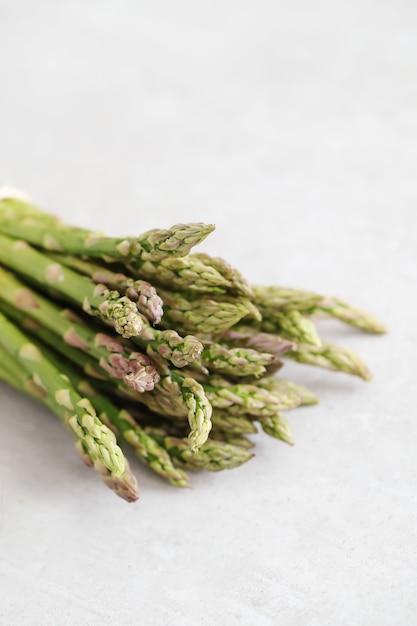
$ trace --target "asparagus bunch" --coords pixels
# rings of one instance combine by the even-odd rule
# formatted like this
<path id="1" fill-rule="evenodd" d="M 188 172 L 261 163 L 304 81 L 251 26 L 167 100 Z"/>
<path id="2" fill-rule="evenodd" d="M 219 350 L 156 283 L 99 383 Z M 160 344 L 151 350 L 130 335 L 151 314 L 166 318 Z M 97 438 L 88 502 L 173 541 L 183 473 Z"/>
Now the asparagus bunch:
<path id="1" fill-rule="evenodd" d="M 288 411 L 319 402 L 315 395 L 304 387 L 275 376 L 286 358 L 369 379 L 369 369 L 352 350 L 321 340 L 313 320 L 317 316 L 333 317 L 369 333 L 385 333 L 385 329 L 376 319 L 339 299 L 287 288 L 252 286 L 223 259 L 192 251 L 215 227 L 199 223 L 178 224 L 167 230 L 156 229 L 135 237 L 113 238 L 71 226 L 35 207 L 30 201 L 0 191 L 0 378 L 46 404 L 75 435 L 77 450 L 87 465 L 95 468 L 107 486 L 128 502 L 138 499 L 137 482 L 116 440 L 131 445 L 142 462 L 175 486 L 186 487 L 189 483 L 188 471 L 201 470 L 217 471 L 241 465 L 253 457 L 251 437 L 258 430 L 293 445 Z"/>

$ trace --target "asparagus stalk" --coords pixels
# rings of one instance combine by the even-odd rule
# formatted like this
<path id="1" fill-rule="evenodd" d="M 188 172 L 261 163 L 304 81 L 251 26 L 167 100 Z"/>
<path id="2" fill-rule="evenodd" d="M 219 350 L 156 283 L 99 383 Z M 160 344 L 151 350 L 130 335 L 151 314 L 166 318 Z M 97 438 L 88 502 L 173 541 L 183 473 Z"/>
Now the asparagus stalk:
<path id="1" fill-rule="evenodd" d="M 253 316 L 260 320 L 259 313 L 249 299 L 241 297 L 237 298 L 225 296 L 220 298 L 204 296 L 196 298 L 191 295 L 187 296 L 181 293 L 173 292 L 163 289 L 158 289 L 164 303 L 164 316 L 161 322 L 163 326 L 173 326 L 182 332 L 203 333 L 221 332 L 231 327 L 244 317 Z"/>
<path id="2" fill-rule="evenodd" d="M 254 455 L 250 453 L 246 449 L 226 442 L 214 440 L 207 441 L 198 452 L 194 453 L 190 450 L 187 439 L 177 437 L 167 436 L 159 430 L 148 427 L 146 430 L 156 441 L 168 451 L 174 462 L 184 469 L 194 471 L 205 469 L 211 471 L 217 471 L 234 468 L 239 466 L 251 459 Z"/>
<path id="3" fill-rule="evenodd" d="M 89 260 L 86 260 L 73 255 L 66 255 L 61 253 L 50 255 L 54 260 L 67 266 L 84 275 L 89 276 L 94 283 L 107 285 L 110 289 L 118 291 L 136 303 L 138 309 L 148 320 L 154 324 L 159 324 L 163 314 L 163 302 L 155 289 L 149 282 L 142 280 L 135 280 L 122 273 L 117 273 Z"/>
<path id="4" fill-rule="evenodd" d="M 202 362 L 205 367 L 211 370 L 234 377 L 249 376 L 261 377 L 266 371 L 266 367 L 270 365 L 276 361 L 276 357 L 269 353 L 262 353 L 250 348 L 229 348 L 223 345 L 214 343 L 206 343 L 201 355 Z"/>
<path id="5" fill-rule="evenodd" d="M 196 245 L 205 239 L 214 229 L 214 225 L 208 225 L 200 223 L 177 224 L 167 230 L 155 229 L 146 232 L 135 238 L 112 238 L 84 229 L 68 225 L 59 219 L 44 213 L 30 204 L 17 199 L 5 199 L 0 201 L 0 231 L 16 238 L 23 239 L 47 250 L 62 251 L 92 257 L 102 257 L 116 259 L 129 259 L 136 263 L 149 259 L 153 261 L 158 261 L 171 256 L 184 256 Z"/>
<path id="6" fill-rule="evenodd" d="M 321 346 L 321 340 L 317 332 L 314 322 L 296 310 L 285 312 L 275 312 L 269 315 L 266 311 L 262 310 L 262 321 L 255 323 L 262 331 L 270 333 L 276 333 L 282 337 L 298 343 L 308 344 L 314 346 Z"/>
<path id="7" fill-rule="evenodd" d="M 223 259 L 219 257 L 213 257 L 207 254 L 201 253 L 193 253 L 192 257 L 199 260 L 207 266 L 215 269 L 225 278 L 229 281 L 230 285 L 229 289 L 230 293 L 234 293 L 248 298 L 254 300 L 254 292 L 247 282 L 239 272 Z"/>
<path id="8" fill-rule="evenodd" d="M 290 445 L 294 445 L 292 437 L 290 425 L 287 419 L 282 413 L 279 412 L 272 415 L 267 416 L 261 420 L 261 426 L 265 433 L 271 436 L 281 440 Z"/>
<path id="9" fill-rule="evenodd" d="M 242 324 L 238 324 L 220 335 L 218 340 L 232 346 L 236 345 L 254 349 L 260 352 L 273 354 L 275 357 L 279 357 L 287 352 L 296 349 L 297 345 L 296 342 L 285 339 L 281 336 L 271 333 L 259 332 L 251 326 Z"/>
<path id="10" fill-rule="evenodd" d="M 296 407 L 300 405 L 301 401 L 300 397 L 293 392 L 289 391 L 276 393 L 272 393 L 265 389 L 248 384 L 242 384 L 219 387 L 213 385 L 209 382 L 203 385 L 208 398 L 214 408 L 227 409 L 229 415 L 237 415 L 248 414 L 256 417 L 260 419 L 265 416 L 274 415 L 278 412 Z"/>
<path id="11" fill-rule="evenodd" d="M 121 476 L 125 470 L 125 459 L 122 452 L 118 446 L 114 435 L 111 430 L 100 421 L 89 401 L 77 394 L 69 382 L 44 356 L 41 349 L 32 342 L 11 322 L 0 312 L 0 345 L 11 356 L 32 376 L 35 384 L 45 392 L 45 397 L 52 398 L 55 403 L 68 411 L 69 416 L 66 422 L 77 438 L 81 439 L 92 456 L 100 461 L 115 475 Z"/>
<path id="12" fill-rule="evenodd" d="M 117 339 L 104 333 L 96 331 L 78 321 L 71 311 L 63 309 L 34 291 L 27 286 L 10 273 L 0 267 L 0 299 L 17 309 L 16 313 L 11 312 L 15 320 L 19 316 L 18 311 L 24 311 L 27 316 L 54 334 L 59 336 L 63 341 L 74 348 L 88 353 L 96 359 L 102 369 L 110 376 L 118 379 L 122 379 L 125 384 L 139 392 L 147 391 L 153 388 L 159 377 L 154 365 L 148 357 L 136 351 L 130 351 Z"/>
<path id="13" fill-rule="evenodd" d="M 340 371 L 357 376 L 366 381 L 371 380 L 372 376 L 367 366 L 353 350 L 333 344 L 329 342 L 323 342 L 320 347 L 306 346 L 300 345 L 296 350 L 287 352 L 284 356 L 298 362 L 317 366 L 336 371 Z"/>
<path id="14" fill-rule="evenodd" d="M 338 298 L 324 296 L 311 292 L 275 286 L 269 286 L 267 287 L 253 287 L 255 299 L 262 312 L 273 313 L 280 311 L 287 312 L 295 310 L 308 315 L 317 314 L 324 314 L 339 319 L 344 322 L 367 332 L 379 334 L 386 332 L 386 328 L 375 318 L 362 310 L 352 307 L 342 300 Z"/>
<path id="15" fill-rule="evenodd" d="M 133 473 L 127 460 L 125 470 L 121 476 L 117 476 L 111 472 L 97 459 L 93 459 L 86 448 L 82 440 L 76 440 L 75 447 L 81 458 L 87 466 L 93 468 L 99 473 L 104 484 L 114 492 L 118 496 L 130 503 L 136 501 L 139 496 L 137 482 Z"/>
<path id="16" fill-rule="evenodd" d="M 41 401 L 51 409 L 68 426 L 67 422 L 69 414 L 67 410 L 56 402 L 52 397 L 47 396 L 42 388 L 37 385 L 33 377 L 25 369 L 20 367 L 16 361 L 0 346 L 0 378 L 18 390 L 27 394 Z M 99 473 L 104 483 L 120 497 L 129 502 L 135 502 L 138 498 L 138 488 L 136 479 L 132 473 L 129 465 L 127 459 L 125 459 L 126 466 L 124 472 L 118 477 L 112 472 L 97 458 L 87 449 L 83 440 L 77 438 L 75 446 L 81 457 L 87 466 L 92 467 Z"/>
<path id="17" fill-rule="evenodd" d="M 89 279 L 58 263 L 52 262 L 48 256 L 30 247 L 26 242 L 12 239 L 0 234 L 0 263 L 36 282 L 41 289 L 52 288 L 64 298 L 79 306 L 87 313 L 112 322 L 117 333 L 127 338 L 140 334 L 143 326 L 143 321 L 137 310 L 136 304 L 129 300 L 126 296 L 122 296 L 116 291 L 109 291 L 105 285 L 96 285 Z"/>
<path id="18" fill-rule="evenodd" d="M 152 261 L 146 261 L 141 264 L 140 269 L 128 264 L 127 266 L 130 276 L 135 277 L 149 281 L 153 284 L 160 285 L 179 291 L 188 290 L 192 293 L 208 292 L 215 293 L 224 293 L 232 289 L 232 282 L 224 277 L 214 268 L 204 263 L 192 255 L 182 257 L 166 259 L 156 263 Z"/>
<path id="19" fill-rule="evenodd" d="M 257 385 L 271 392 L 286 393 L 291 392 L 296 394 L 300 399 L 302 405 L 313 405 L 318 403 L 319 399 L 309 390 L 305 387 L 287 380 L 274 377 L 266 377 L 257 381 Z"/>
<path id="20" fill-rule="evenodd" d="M 184 487 L 188 486 L 187 474 L 175 468 L 169 455 L 164 448 L 160 446 L 156 440 L 142 429 L 127 410 L 118 408 L 109 398 L 102 394 L 98 393 L 93 384 L 82 376 L 74 367 L 70 367 L 68 363 L 62 364 L 59 358 L 52 351 L 47 350 L 48 359 L 56 365 L 60 364 L 62 370 L 76 390 L 90 401 L 100 418 L 116 435 L 120 436 L 134 448 L 137 455 L 144 462 L 154 471 L 175 486 Z"/>

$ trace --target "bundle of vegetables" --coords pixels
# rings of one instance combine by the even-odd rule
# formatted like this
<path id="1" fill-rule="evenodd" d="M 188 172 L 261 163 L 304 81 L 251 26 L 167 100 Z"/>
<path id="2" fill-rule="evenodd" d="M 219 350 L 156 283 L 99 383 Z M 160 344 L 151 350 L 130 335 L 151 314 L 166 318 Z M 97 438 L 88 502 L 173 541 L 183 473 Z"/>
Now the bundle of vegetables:
<path id="1" fill-rule="evenodd" d="M 76 448 L 87 465 L 98 471 L 106 485 L 128 502 L 138 498 L 137 482 L 118 443 L 131 444 L 142 461 L 175 486 L 188 487 L 188 471 L 204 469 L 215 471 L 238 466 L 253 457 L 251 436 L 259 426 L 268 434 L 292 445 L 291 429 L 285 413 L 301 405 L 316 404 L 317 398 L 304 387 L 275 376 L 285 358 L 370 379 L 369 370 L 353 351 L 321 340 L 311 316 L 330 316 L 371 333 L 384 333 L 384 328 L 377 320 L 339 300 L 304 291 L 278 287 L 251 287 L 225 260 L 191 252 L 215 227 L 199 223 L 178 224 L 167 230 L 152 230 L 134 238 L 113 238 L 68 225 L 33 206 L 31 202 L 0 191 L 0 378 L 45 403 L 71 430 L 76 440 Z"/>

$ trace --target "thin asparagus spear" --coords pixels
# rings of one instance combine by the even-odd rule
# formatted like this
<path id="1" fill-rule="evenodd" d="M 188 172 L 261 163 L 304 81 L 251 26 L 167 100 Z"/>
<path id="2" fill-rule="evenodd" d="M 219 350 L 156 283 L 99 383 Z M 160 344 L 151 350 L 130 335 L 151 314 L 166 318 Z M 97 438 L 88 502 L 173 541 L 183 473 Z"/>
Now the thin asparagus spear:
<path id="1" fill-rule="evenodd" d="M 284 393 L 291 392 L 299 396 L 301 401 L 301 405 L 313 405 L 318 403 L 319 399 L 309 390 L 303 386 L 284 379 L 273 377 L 265 377 L 267 378 L 262 378 L 257 381 L 257 385 L 272 392 Z"/>
<path id="2" fill-rule="evenodd" d="M 84 229 L 65 224 L 62 220 L 47 214 L 41 211 L 30 204 L 16 199 L 5 199 L 0 201 L 0 231 L 16 238 L 22 239 L 47 250 L 62 251 L 92 257 L 110 257 L 114 259 L 129 259 L 136 263 L 149 259 L 154 261 L 158 261 L 171 256 L 184 256 L 196 245 L 205 239 L 214 229 L 214 225 L 208 225 L 200 223 L 177 224 L 169 229 L 154 229 L 146 232 L 135 238 L 112 238 Z"/>
<path id="3" fill-rule="evenodd" d="M 285 358 L 289 358 L 298 362 L 317 366 L 336 371 L 340 371 L 360 377 L 366 381 L 371 380 L 372 376 L 367 366 L 353 350 L 336 345 L 329 342 L 323 342 L 320 347 L 306 346 L 299 345 L 296 351 L 290 351 L 285 354 Z"/>
<path id="4" fill-rule="evenodd" d="M 299 406 L 301 401 L 300 397 L 296 394 L 290 391 L 277 393 L 272 393 L 265 389 L 259 388 L 253 385 L 246 384 L 241 384 L 221 387 L 212 385 L 209 381 L 203 385 L 208 398 L 214 408 L 226 409 L 230 415 L 236 415 L 249 414 L 258 417 L 273 415 L 278 412 Z"/>
<path id="5" fill-rule="evenodd" d="M 385 326 L 372 316 L 362 310 L 352 307 L 342 300 L 338 298 L 319 295 L 311 292 L 275 286 L 269 286 L 267 287 L 253 287 L 256 301 L 262 312 L 272 314 L 278 311 L 283 311 L 285 312 L 294 310 L 309 315 L 318 314 L 322 313 L 329 316 L 339 319 L 344 322 L 367 332 L 379 334 L 387 332 Z"/>
<path id="6" fill-rule="evenodd" d="M 98 419 L 90 402 L 76 393 L 69 382 L 60 373 L 43 355 L 41 350 L 32 342 L 11 322 L 0 312 L 0 345 L 32 376 L 36 385 L 44 391 L 46 397 L 50 397 L 59 405 L 66 409 L 70 413 L 67 422 L 76 437 L 83 440 L 87 449 L 93 457 L 98 459 L 112 472 L 119 477 L 125 470 L 125 459 L 111 430 Z"/>
<path id="7" fill-rule="evenodd" d="M 142 263 L 139 269 L 127 264 L 129 275 L 152 282 L 152 284 L 161 285 L 177 291 L 187 290 L 198 293 L 201 292 L 224 293 L 232 288 L 232 283 L 221 275 L 216 269 L 203 263 L 203 262 L 191 255 L 183 257 L 166 259 L 156 263 L 148 260 Z"/>
<path id="8" fill-rule="evenodd" d="M 169 436 L 165 436 L 160 430 L 147 427 L 146 432 L 150 435 L 162 446 L 166 449 L 177 464 L 185 469 L 193 471 L 204 469 L 211 471 L 217 471 L 234 468 L 239 466 L 251 459 L 254 455 L 245 449 L 223 441 L 209 440 L 202 446 L 198 452 L 193 453 L 190 449 L 187 439 Z"/>
<path id="9" fill-rule="evenodd" d="M 254 323 L 263 331 L 270 333 L 276 333 L 282 337 L 298 343 L 308 344 L 314 346 L 321 346 L 321 340 L 317 332 L 314 322 L 296 310 L 285 312 L 276 312 L 270 314 L 262 310 L 262 321 Z"/>
<path id="10" fill-rule="evenodd" d="M 219 257 L 213 257 L 208 254 L 200 253 L 194 253 L 190 256 L 197 259 L 206 265 L 217 270 L 220 274 L 230 282 L 229 292 L 246 297 L 252 300 L 255 300 L 253 291 L 247 282 L 239 272 L 223 259 Z"/>
<path id="11" fill-rule="evenodd" d="M 290 445 L 295 445 L 292 438 L 290 425 L 287 419 L 282 413 L 279 412 L 273 415 L 269 415 L 263 418 L 260 423 L 262 428 L 266 434 L 279 439 Z"/>
<path id="12" fill-rule="evenodd" d="M 36 384 L 33 377 L 25 369 L 20 367 L 16 361 L 0 346 L 0 378 L 18 390 L 31 396 L 47 405 L 57 416 L 61 417 L 62 421 L 69 427 L 67 423 L 69 413 L 67 409 L 56 402 L 52 397 L 46 396 L 44 390 Z M 134 502 L 139 498 L 137 482 L 131 470 L 126 458 L 125 461 L 126 466 L 124 471 L 119 477 L 114 474 L 86 448 L 85 443 L 80 439 L 76 439 L 75 446 L 81 457 L 87 466 L 92 467 L 99 473 L 104 483 L 120 497 L 129 502 Z"/>
<path id="13" fill-rule="evenodd" d="M 99 473 L 104 484 L 118 496 L 130 503 L 137 501 L 139 497 L 137 482 L 135 477 L 131 470 L 130 466 L 127 460 L 125 470 L 121 476 L 116 476 L 111 472 L 97 459 L 93 459 L 88 452 L 82 440 L 76 440 L 75 447 L 81 458 L 87 466 L 93 468 Z"/>
<path id="14" fill-rule="evenodd" d="M 181 332 L 204 333 L 220 332 L 226 330 L 247 316 L 253 316 L 260 320 L 259 313 L 249 299 L 241 297 L 237 298 L 226 296 L 219 298 L 215 296 L 200 296 L 196 298 L 191 295 L 186 296 L 182 293 L 158 289 L 164 303 L 164 315 L 161 321 L 162 326 L 173 326 Z"/>
<path id="15" fill-rule="evenodd" d="M 223 345 L 215 343 L 206 343 L 201 355 L 202 364 L 208 369 L 235 377 L 248 376 L 253 376 L 258 377 L 262 375 L 266 372 L 266 367 L 270 365 L 276 360 L 275 356 L 269 353 L 262 353 L 250 348 L 229 348 Z"/>
<path id="16" fill-rule="evenodd" d="M 86 260 L 73 255 L 66 255 L 61 253 L 49 255 L 58 263 L 62 263 L 80 273 L 90 277 L 95 284 L 105 284 L 111 289 L 116 290 L 125 295 L 132 301 L 136 302 L 138 310 L 153 324 L 159 324 L 163 314 L 163 303 L 156 290 L 149 282 L 142 280 L 135 280 L 122 273 L 117 273 L 89 260 Z"/>
<path id="17" fill-rule="evenodd" d="M 120 409 L 104 395 L 97 392 L 93 383 L 86 379 L 73 367 L 66 363 L 62 364 L 57 354 L 44 347 L 48 359 L 57 366 L 60 364 L 61 369 L 78 392 L 89 400 L 103 422 L 114 431 L 116 436 L 120 436 L 132 446 L 140 459 L 153 469 L 156 473 L 165 478 L 172 484 L 181 487 L 188 487 L 188 480 L 186 474 L 173 466 L 170 456 L 158 443 L 139 426 L 129 412 L 124 409 Z"/>
<path id="18" fill-rule="evenodd" d="M 218 340 L 232 346 L 236 345 L 254 349 L 264 353 L 269 353 L 277 357 L 281 356 L 287 352 L 296 349 L 297 345 L 296 342 L 286 339 L 278 335 L 270 333 L 260 332 L 250 326 L 243 324 L 239 324 L 223 332 Z"/>
<path id="19" fill-rule="evenodd" d="M 89 279 L 60 264 L 51 261 L 49 257 L 30 247 L 26 242 L 12 239 L 4 235 L 0 235 L 0 262 L 12 270 L 22 274 L 37 283 L 41 289 L 52 288 L 63 297 L 82 308 L 85 312 L 113 323 L 116 332 L 127 338 L 140 334 L 143 326 L 142 319 L 137 310 L 136 304 L 129 300 L 126 296 L 122 296 L 116 291 L 109 291 L 105 285 L 96 285 Z"/>

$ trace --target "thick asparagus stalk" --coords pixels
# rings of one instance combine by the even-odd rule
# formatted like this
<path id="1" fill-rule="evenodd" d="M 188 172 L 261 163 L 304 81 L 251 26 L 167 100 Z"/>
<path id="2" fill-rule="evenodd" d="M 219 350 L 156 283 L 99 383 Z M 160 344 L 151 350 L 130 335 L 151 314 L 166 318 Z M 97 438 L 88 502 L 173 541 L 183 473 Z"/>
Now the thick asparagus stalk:
<path id="1" fill-rule="evenodd" d="M 48 256 L 30 247 L 26 242 L 12 239 L 4 235 L 0 235 L 0 263 L 36 282 L 41 289 L 52 288 L 64 298 L 79 306 L 87 313 L 112 322 L 116 331 L 126 338 L 140 334 L 143 326 L 143 321 L 137 310 L 136 304 L 129 300 L 126 296 L 122 296 L 116 291 L 109 291 L 105 285 L 96 285 L 89 279 L 64 266 L 52 261 Z"/>
<path id="2" fill-rule="evenodd" d="M 32 342 L 11 322 L 0 312 L 0 345 L 30 374 L 38 387 L 44 391 L 45 397 L 52 398 L 54 402 L 68 411 L 69 416 L 66 422 L 76 437 L 82 440 L 93 458 L 97 458 L 112 472 L 119 477 L 125 470 L 125 459 L 122 452 L 118 446 L 114 435 L 111 430 L 98 419 L 93 408 L 88 400 L 77 394 L 69 382 L 44 356 L 39 348 Z"/>

